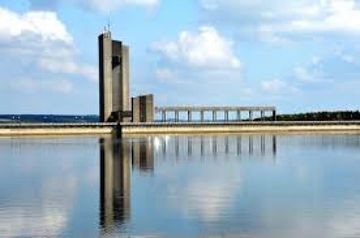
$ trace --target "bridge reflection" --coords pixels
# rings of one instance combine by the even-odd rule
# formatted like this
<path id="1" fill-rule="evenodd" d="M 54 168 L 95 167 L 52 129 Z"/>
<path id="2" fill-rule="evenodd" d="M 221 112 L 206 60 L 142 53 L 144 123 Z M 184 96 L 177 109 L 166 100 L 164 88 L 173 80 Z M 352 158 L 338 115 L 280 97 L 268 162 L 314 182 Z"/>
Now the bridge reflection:
<path id="1" fill-rule="evenodd" d="M 230 156 L 262 155 L 276 155 L 277 151 L 277 140 L 276 136 L 254 135 L 248 135 L 244 136 L 215 136 L 185 137 L 176 137 L 171 139 L 167 137 L 154 137 L 155 156 L 165 157 L 163 159 L 170 159 L 174 157 L 198 157 L 198 155 L 203 157 Z"/>
<path id="2" fill-rule="evenodd" d="M 139 172 L 140 175 L 147 174 L 153 175 L 156 162 L 173 159 L 178 160 L 181 158 L 193 158 L 197 157 L 203 159 L 207 157 L 224 157 L 229 156 L 237 158 L 242 158 L 247 156 L 250 158 L 262 158 L 270 155 L 274 160 L 277 150 L 277 145 L 276 136 L 227 136 L 173 137 L 153 137 L 132 139 L 104 138 L 100 140 L 100 223 L 104 234 L 108 234 L 118 229 L 125 229 L 126 225 L 130 222 L 131 214 L 131 179 L 132 171 Z"/>

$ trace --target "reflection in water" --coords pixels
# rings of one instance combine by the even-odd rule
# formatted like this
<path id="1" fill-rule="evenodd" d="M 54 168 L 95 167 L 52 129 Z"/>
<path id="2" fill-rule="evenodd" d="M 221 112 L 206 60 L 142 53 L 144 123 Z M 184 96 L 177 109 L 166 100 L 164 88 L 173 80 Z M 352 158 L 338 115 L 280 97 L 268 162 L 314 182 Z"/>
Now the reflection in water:
<path id="1" fill-rule="evenodd" d="M 154 165 L 153 140 L 150 138 L 144 142 L 138 143 L 140 142 L 134 142 L 134 141 L 129 144 L 131 147 L 132 162 L 133 168 L 138 169 L 143 172 L 146 173 L 152 173 L 153 169 L 154 169 Z"/>
<path id="2" fill-rule="evenodd" d="M 224 154 L 230 156 L 239 156 L 244 155 L 246 151 L 248 156 L 257 155 L 265 156 L 271 154 L 275 156 L 277 152 L 277 145 L 276 136 L 267 136 L 263 135 L 259 136 L 255 135 L 249 135 L 245 136 L 216 136 L 206 137 L 202 136 L 196 137 L 176 137 L 172 140 L 169 141 L 162 137 L 158 138 L 159 144 L 158 148 L 156 148 L 156 152 L 159 152 L 161 156 L 169 159 L 173 152 L 175 152 L 175 157 L 190 157 L 199 154 L 202 156 L 212 157 L 221 156 Z M 186 155 L 180 153 L 187 151 Z"/>
<path id="3" fill-rule="evenodd" d="M 164 157 L 171 158 L 172 152 L 175 152 L 175 157 L 177 161 L 180 157 L 187 157 L 180 153 L 187 151 L 188 157 L 192 156 L 194 152 L 193 147 L 197 148 L 200 147 L 200 156 L 208 155 L 209 150 L 215 158 L 220 153 L 219 148 L 223 148 L 226 155 L 241 155 L 243 145 L 241 136 L 233 137 L 226 136 L 226 137 L 215 136 L 211 137 L 211 141 L 206 141 L 201 135 L 200 140 L 192 137 L 176 137 L 172 140 L 169 140 L 165 137 L 161 137 L 132 140 L 121 140 L 114 137 L 100 139 L 100 223 L 103 231 L 106 235 L 119 229 L 126 232 L 126 225 L 130 222 L 131 214 L 131 170 L 137 170 L 144 174 L 153 174 L 154 168 L 154 157 L 155 151 L 161 152 Z M 254 136 L 248 136 L 249 155 L 253 155 L 254 149 Z M 265 155 L 265 146 L 266 140 L 265 136 L 261 136 L 260 141 L 261 155 Z M 276 143 L 275 136 L 272 137 L 273 150 Z M 234 142 L 236 145 L 236 153 L 232 150 Z M 168 148 L 174 148 L 169 152 Z M 256 142 L 259 137 L 255 136 Z M 276 150 L 271 152 L 275 154 Z M 156 141 L 160 145 L 155 144 Z M 209 143 L 209 147 L 205 146 Z M 187 150 L 183 147 L 187 146 Z M 200 146 L 197 145 L 200 141 Z"/>
<path id="4" fill-rule="evenodd" d="M 134 168 L 144 172 L 150 172 L 154 169 L 153 144 L 151 139 L 141 143 L 137 142 L 122 141 L 116 138 L 106 138 L 100 140 L 100 219 L 100 223 L 105 233 L 109 233 L 116 227 L 121 227 L 129 222 L 130 218 L 131 205 L 130 200 L 131 191 L 130 187 L 131 169 L 131 165 Z"/>
<path id="5" fill-rule="evenodd" d="M 106 138 L 99 142 L 99 138 L 0 138 L 0 237 L 93 237 L 97 235 L 107 237 L 250 237 L 265 238 L 290 237 L 294 238 L 311 237 L 360 237 L 360 191 L 358 183 L 360 176 L 360 134 L 342 135 L 273 135 L 185 136 L 176 137 L 164 136 L 126 139 Z"/>
<path id="6" fill-rule="evenodd" d="M 110 139 L 101 139 L 100 148 L 100 219 L 100 223 L 106 233 L 107 233 L 116 225 L 122 225 L 130 218 L 130 178 L 129 147 L 124 143 L 119 143 L 119 141 L 114 141 Z"/>

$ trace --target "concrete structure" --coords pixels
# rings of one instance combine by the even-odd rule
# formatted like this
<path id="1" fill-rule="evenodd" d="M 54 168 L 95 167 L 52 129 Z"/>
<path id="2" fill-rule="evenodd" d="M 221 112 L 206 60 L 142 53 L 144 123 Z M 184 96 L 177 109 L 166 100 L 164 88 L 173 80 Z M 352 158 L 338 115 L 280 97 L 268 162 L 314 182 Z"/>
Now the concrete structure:
<path id="1" fill-rule="evenodd" d="M 130 121 L 131 117 L 130 107 L 129 86 L 129 47 L 125 46 L 121 41 L 113 41 L 110 32 L 105 32 L 99 36 L 98 40 L 99 44 L 99 92 L 100 114 L 100 121 L 103 122 L 119 121 L 124 122 Z"/>
<path id="2" fill-rule="evenodd" d="M 259 121 L 257 122 L 181 122 L 175 123 L 171 122 L 163 123 L 165 122 L 143 123 L 121 123 L 121 135 L 128 135 L 173 134 L 212 134 L 217 133 L 221 134 L 232 133 L 314 133 L 318 132 L 325 133 L 360 133 L 360 121 L 336 121 L 308 122 L 265 122 Z"/>
<path id="3" fill-rule="evenodd" d="M 136 97 L 132 98 L 132 122 L 141 122 L 140 109 L 140 97 Z"/>
<path id="4" fill-rule="evenodd" d="M 209 107 L 183 106 L 178 106 L 176 107 L 155 107 L 155 112 L 160 114 L 162 122 L 170 121 L 167 115 L 170 112 L 176 114 L 172 121 L 176 122 L 180 122 L 179 115 L 182 112 L 187 112 L 187 121 L 192 122 L 194 117 L 192 115 L 193 112 L 200 112 L 200 121 L 203 122 L 205 121 L 205 115 L 204 117 L 205 112 L 212 112 L 212 121 L 218 121 L 218 112 L 223 112 L 224 116 L 223 121 L 230 121 L 230 116 L 228 115 L 232 112 L 236 112 L 236 119 L 231 121 L 241 121 L 241 112 L 248 112 L 249 118 L 248 116 L 248 121 L 254 121 L 253 114 L 255 112 L 260 112 L 260 119 L 263 121 L 266 115 L 266 112 L 270 112 L 273 121 L 276 121 L 276 107 L 226 107 L 228 106 L 222 107 L 211 106 Z"/>
<path id="5" fill-rule="evenodd" d="M 124 45 L 121 41 L 112 40 L 111 34 L 108 30 L 99 36 L 99 82 L 100 122 L 132 122 L 136 123 L 141 122 L 153 122 L 155 118 L 155 112 L 161 113 L 162 121 L 164 122 L 168 121 L 167 112 L 173 112 L 175 116 L 173 121 L 180 122 L 180 112 L 187 112 L 187 122 L 193 122 L 193 112 L 200 112 L 200 122 L 205 122 L 205 113 L 211 111 L 213 116 L 212 120 L 217 121 L 218 112 L 224 112 L 224 117 L 223 121 L 230 121 L 230 116 L 232 112 L 237 112 L 237 121 L 241 121 L 241 112 L 246 111 L 249 113 L 249 121 L 253 121 L 253 112 L 259 111 L 263 120 L 266 112 L 272 112 L 273 120 L 276 120 L 276 109 L 273 107 L 161 107 L 154 109 L 154 99 L 153 95 L 144 95 L 132 98 L 131 107 L 130 111 L 129 88 L 129 79 L 130 75 L 129 68 L 129 47 Z"/>
<path id="6" fill-rule="evenodd" d="M 133 98 L 132 99 L 132 122 L 153 122 L 155 113 L 154 112 L 154 99 L 153 95 L 144 95 Z"/>
<path id="7" fill-rule="evenodd" d="M 0 137 L 23 136 L 32 136 L 37 135 L 41 136 L 66 135 L 95 135 L 99 134 L 104 135 L 121 135 L 121 136 L 141 134 L 141 135 L 156 134 L 189 134 L 212 133 L 290 133 L 294 132 L 301 133 L 307 132 L 312 133 L 316 132 L 337 133 L 354 133 L 358 134 L 360 131 L 360 121 L 329 121 L 283 122 L 265 122 L 260 121 L 256 122 L 189 122 L 175 123 L 169 122 L 165 123 L 161 122 L 135 123 L 45 123 L 22 123 L 0 124 Z"/>

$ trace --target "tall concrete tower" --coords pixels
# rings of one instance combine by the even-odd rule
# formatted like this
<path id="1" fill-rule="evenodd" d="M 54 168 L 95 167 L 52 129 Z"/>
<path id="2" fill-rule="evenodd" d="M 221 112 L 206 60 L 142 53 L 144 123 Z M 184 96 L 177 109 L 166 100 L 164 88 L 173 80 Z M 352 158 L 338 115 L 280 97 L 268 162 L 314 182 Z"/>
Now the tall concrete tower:
<path id="1" fill-rule="evenodd" d="M 111 32 L 108 31 L 100 35 L 98 40 L 99 44 L 99 92 L 100 114 L 100 122 L 119 121 L 129 121 L 131 116 L 130 108 L 129 85 L 129 47 L 124 45 L 121 41 L 113 41 L 111 37 Z"/>

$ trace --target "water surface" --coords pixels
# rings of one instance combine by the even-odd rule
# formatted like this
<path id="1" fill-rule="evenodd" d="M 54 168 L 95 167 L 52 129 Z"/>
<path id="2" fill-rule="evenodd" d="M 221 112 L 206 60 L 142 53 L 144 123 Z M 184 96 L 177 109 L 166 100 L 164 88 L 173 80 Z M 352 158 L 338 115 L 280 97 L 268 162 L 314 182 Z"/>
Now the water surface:
<path id="1" fill-rule="evenodd" d="M 26 138 L 0 139 L 0 237 L 30 237 L 47 236 L 70 237 L 120 237 L 124 236 L 139 237 L 307 237 L 360 237 L 360 135 L 231 135 L 227 136 L 167 136 L 121 139 L 109 138 Z"/>

